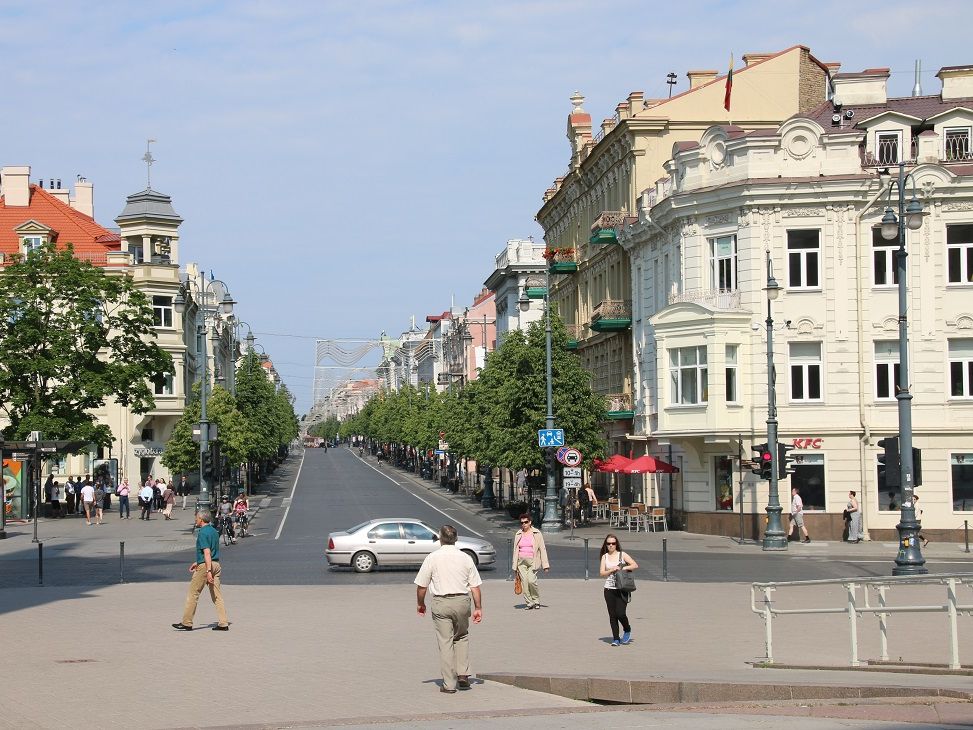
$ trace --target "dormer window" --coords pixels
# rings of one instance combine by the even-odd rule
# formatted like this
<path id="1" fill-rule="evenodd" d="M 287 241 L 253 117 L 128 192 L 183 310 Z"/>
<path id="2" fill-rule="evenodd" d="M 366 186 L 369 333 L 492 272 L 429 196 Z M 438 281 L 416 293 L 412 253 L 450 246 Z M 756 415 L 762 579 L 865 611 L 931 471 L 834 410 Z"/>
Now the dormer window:
<path id="1" fill-rule="evenodd" d="M 943 160 L 948 161 L 969 160 L 973 155 L 971 155 L 971 127 L 948 127 L 944 129 L 944 151 Z"/>
<path id="2" fill-rule="evenodd" d="M 39 249 L 45 242 L 45 237 L 40 235 L 22 236 L 22 249 L 24 254 L 26 255 L 35 250 Z"/>
<path id="3" fill-rule="evenodd" d="M 881 132 L 876 132 L 875 141 L 876 149 L 874 153 L 879 165 L 891 165 L 900 163 L 901 131 L 891 131 Z"/>

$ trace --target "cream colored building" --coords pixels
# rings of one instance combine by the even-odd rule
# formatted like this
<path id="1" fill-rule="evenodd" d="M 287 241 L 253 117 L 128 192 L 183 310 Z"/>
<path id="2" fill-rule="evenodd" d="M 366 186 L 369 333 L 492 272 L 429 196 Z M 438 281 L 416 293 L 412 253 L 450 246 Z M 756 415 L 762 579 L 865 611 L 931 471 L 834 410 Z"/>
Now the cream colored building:
<path id="1" fill-rule="evenodd" d="M 634 286 L 633 325 L 636 360 L 638 435 L 659 446 L 683 471 L 670 487 L 666 479 L 648 485 L 690 531 L 757 537 L 763 530 L 769 484 L 750 474 L 751 445 L 767 441 L 767 255 L 784 294 L 773 303 L 774 355 L 780 440 L 795 447 L 795 473 L 779 484 L 786 515 L 791 485 L 800 487 L 812 539 L 840 539 L 849 489 L 858 492 L 866 530 L 873 539 L 894 539 L 902 494 L 879 478 L 877 440 L 897 433 L 898 293 L 894 272 L 897 241 L 886 241 L 878 231 L 888 200 L 890 175 L 905 161 L 926 214 L 921 229 L 907 233 L 910 349 L 914 445 L 922 450 L 922 532 L 930 539 L 959 538 L 964 520 L 973 518 L 973 76 L 973 66 L 942 69 L 942 92 L 931 96 L 887 98 L 887 68 L 834 76 L 834 99 L 772 127 L 749 132 L 731 125 L 712 126 L 693 143 L 674 143 L 666 177 L 646 192 L 638 220 L 617 236 L 630 258 Z"/>
<path id="2" fill-rule="evenodd" d="M 605 424 L 610 453 L 659 455 L 656 444 L 631 439 L 641 433 L 633 401 L 633 359 L 641 355 L 632 349 L 632 266 L 627 252 L 617 243 L 618 232 L 635 217 L 640 193 L 661 177 L 675 143 L 696 141 L 712 124 L 732 122 L 747 130 L 774 125 L 800 111 L 815 107 L 826 99 L 828 66 L 815 59 L 806 47 L 796 46 L 774 54 L 745 54 L 745 67 L 734 72 L 730 111 L 724 109 L 725 79 L 715 71 L 689 71 L 689 90 L 668 99 L 645 99 L 642 92 L 632 92 L 592 137 L 591 117 L 583 108 L 584 97 L 576 93 L 566 129 L 572 152 L 568 169 L 544 195 L 544 204 L 537 214 L 549 250 L 558 249 L 551 266 L 554 273 L 551 296 L 564 320 L 585 368 L 591 371 L 594 390 L 609 398 L 609 421 Z"/>

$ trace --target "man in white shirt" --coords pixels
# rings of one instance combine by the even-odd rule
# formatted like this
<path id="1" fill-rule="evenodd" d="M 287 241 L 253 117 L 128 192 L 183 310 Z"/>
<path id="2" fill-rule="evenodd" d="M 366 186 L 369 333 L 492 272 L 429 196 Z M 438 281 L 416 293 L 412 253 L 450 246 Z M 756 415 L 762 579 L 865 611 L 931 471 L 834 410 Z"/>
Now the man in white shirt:
<path id="1" fill-rule="evenodd" d="M 440 547 L 425 558 L 414 582 L 417 586 L 417 614 L 422 617 L 426 612 L 426 591 L 432 591 L 431 613 L 439 647 L 442 679 L 440 692 L 452 694 L 459 689 L 470 689 L 468 642 L 469 621 L 471 616 L 474 624 L 482 621 L 481 579 L 471 558 L 456 547 L 457 532 L 455 526 L 443 525 L 439 531 Z M 472 594 L 473 608 L 471 613 L 470 594 Z"/>
<path id="2" fill-rule="evenodd" d="M 141 511 L 139 519 L 150 520 L 154 491 L 150 480 L 147 480 L 138 494 Z"/>
<path id="3" fill-rule="evenodd" d="M 803 543 L 811 543 L 803 518 L 803 502 L 801 498 L 797 487 L 792 487 L 791 519 L 791 523 L 788 530 L 788 539 L 794 530 L 795 525 L 799 528 L 798 539 L 803 532 L 804 539 Z"/>
<path id="4" fill-rule="evenodd" d="M 91 525 L 91 516 L 94 511 L 94 496 L 95 490 L 93 485 L 87 480 L 81 488 L 81 497 L 86 520 L 86 524 Z"/>

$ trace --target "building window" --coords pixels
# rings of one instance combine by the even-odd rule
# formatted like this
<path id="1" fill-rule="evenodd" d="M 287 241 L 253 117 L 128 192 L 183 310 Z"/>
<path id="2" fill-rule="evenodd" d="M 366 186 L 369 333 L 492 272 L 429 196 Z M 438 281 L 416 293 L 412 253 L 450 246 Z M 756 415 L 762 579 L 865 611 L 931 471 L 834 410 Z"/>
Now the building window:
<path id="1" fill-rule="evenodd" d="M 822 371 L 821 342 L 808 343 L 800 342 L 796 343 L 792 342 L 789 346 L 790 374 L 791 374 L 790 397 L 791 401 L 801 402 L 822 400 Z"/>
<path id="2" fill-rule="evenodd" d="M 733 490 L 733 459 L 728 456 L 716 456 L 714 460 L 715 496 L 716 510 L 721 511 L 732 511 L 734 507 Z"/>
<path id="3" fill-rule="evenodd" d="M 140 438 L 143 443 L 148 442 L 154 441 L 154 428 L 145 428 L 141 430 Z"/>
<path id="4" fill-rule="evenodd" d="M 173 382 L 174 382 L 172 374 L 165 374 L 153 380 L 154 392 L 157 395 L 174 395 Z"/>
<path id="5" fill-rule="evenodd" d="M 711 274 L 712 288 L 718 291 L 737 291 L 736 235 L 730 235 L 710 239 Z"/>
<path id="6" fill-rule="evenodd" d="M 820 288 L 820 232 L 816 230 L 787 230 L 787 236 L 789 288 Z"/>
<path id="7" fill-rule="evenodd" d="M 947 226 L 947 256 L 948 282 L 952 284 L 966 284 L 973 283 L 973 225 L 967 224 Z"/>
<path id="8" fill-rule="evenodd" d="M 726 345 L 725 350 L 725 377 L 726 403 L 734 403 L 738 402 L 738 345 Z"/>
<path id="9" fill-rule="evenodd" d="M 877 460 L 879 454 L 876 454 L 876 477 L 878 497 L 878 507 L 879 511 L 892 512 L 898 512 L 901 508 L 901 501 L 902 493 L 901 486 L 891 487 L 887 485 L 882 469 Z"/>
<path id="10" fill-rule="evenodd" d="M 973 398 L 973 339 L 951 339 L 948 346 L 950 379 L 950 397 L 955 398 Z"/>
<path id="11" fill-rule="evenodd" d="M 152 296 L 153 306 L 154 326 L 159 327 L 171 328 L 173 325 L 173 300 L 171 296 Z"/>
<path id="12" fill-rule="evenodd" d="M 971 150 L 970 139 L 971 131 L 969 127 L 961 127 L 957 128 L 945 128 L 944 133 L 944 154 L 943 159 L 947 161 L 967 160 L 971 158 Z"/>
<path id="13" fill-rule="evenodd" d="M 896 253 L 898 249 L 898 240 L 889 241 L 882 237 L 880 227 L 872 228 L 873 264 L 873 280 L 875 286 L 892 286 L 898 284 L 898 272 L 896 264 Z"/>
<path id="14" fill-rule="evenodd" d="M 795 460 L 792 466 L 794 472 L 790 475 L 791 487 L 798 487 L 805 511 L 822 511 L 826 509 L 825 492 L 825 460 L 823 454 L 803 454 L 795 453 L 791 455 Z"/>
<path id="15" fill-rule="evenodd" d="M 897 392 L 896 385 L 899 381 L 899 375 L 900 371 L 898 341 L 874 341 L 875 372 L 875 397 L 879 400 L 894 400 Z"/>
<path id="16" fill-rule="evenodd" d="M 901 134 L 898 130 L 893 132 L 876 132 L 876 157 L 880 165 L 898 164 L 900 160 L 899 155 Z"/>
<path id="17" fill-rule="evenodd" d="M 950 460 L 951 468 L 951 480 L 954 511 L 973 511 L 973 453 L 951 454 Z"/>
<path id="18" fill-rule="evenodd" d="M 671 404 L 679 405 L 696 405 L 708 402 L 707 368 L 707 355 L 705 346 L 670 349 Z"/>
<path id="19" fill-rule="evenodd" d="M 23 236 L 22 241 L 23 252 L 25 255 L 33 251 L 39 249 L 44 243 L 44 236 Z"/>

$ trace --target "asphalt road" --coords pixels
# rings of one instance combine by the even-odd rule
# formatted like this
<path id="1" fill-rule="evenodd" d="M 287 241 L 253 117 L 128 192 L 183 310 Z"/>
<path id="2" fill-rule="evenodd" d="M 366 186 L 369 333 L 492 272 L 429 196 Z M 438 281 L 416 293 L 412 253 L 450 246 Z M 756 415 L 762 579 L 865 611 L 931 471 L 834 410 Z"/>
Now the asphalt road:
<path id="1" fill-rule="evenodd" d="M 436 489 L 428 489 L 400 471 L 357 456 L 350 448 L 309 449 L 280 468 L 282 474 L 298 474 L 292 490 L 289 479 L 283 478 L 254 523 L 254 535 L 222 549 L 225 584 L 274 585 L 412 583 L 414 568 L 380 568 L 369 574 L 358 574 L 348 568 L 329 568 L 324 555 L 327 534 L 379 517 L 415 517 L 435 528 L 447 521 L 456 525 L 461 535 L 481 536 L 494 544 L 499 555 L 496 567 L 480 566 L 484 579 L 507 579 L 512 526 L 498 525 L 470 511 Z M 765 553 L 753 545 L 738 545 L 730 541 L 718 546 L 706 545 L 703 537 L 685 535 L 669 544 L 683 547 L 668 550 L 668 580 L 702 583 L 801 580 L 889 574 L 892 556 L 886 559 L 848 555 L 815 555 L 792 550 L 785 554 Z M 87 555 L 62 543 L 45 552 L 45 585 L 101 585 L 119 581 L 118 555 Z M 153 541 L 152 550 L 126 557 L 125 578 L 127 582 L 187 580 L 186 566 L 194 558 L 189 541 L 154 534 L 155 530 L 141 534 Z M 572 543 L 549 545 L 551 577 L 584 579 L 586 564 L 592 580 L 596 580 L 599 542 L 591 541 L 587 556 L 581 539 Z M 27 543 L 21 548 L 0 558 L 0 587 L 37 585 L 36 549 Z M 662 555 L 658 549 L 625 548 L 639 561 L 641 580 L 662 580 Z M 973 571 L 973 560 L 967 566 L 954 562 L 939 564 L 932 560 L 927 563 L 930 572 Z M 684 549 L 698 539 L 698 549 Z"/>

